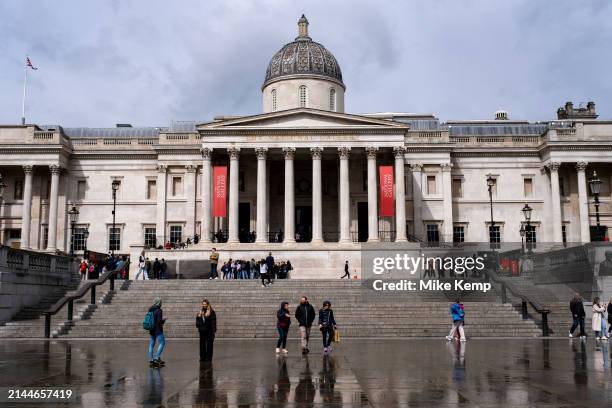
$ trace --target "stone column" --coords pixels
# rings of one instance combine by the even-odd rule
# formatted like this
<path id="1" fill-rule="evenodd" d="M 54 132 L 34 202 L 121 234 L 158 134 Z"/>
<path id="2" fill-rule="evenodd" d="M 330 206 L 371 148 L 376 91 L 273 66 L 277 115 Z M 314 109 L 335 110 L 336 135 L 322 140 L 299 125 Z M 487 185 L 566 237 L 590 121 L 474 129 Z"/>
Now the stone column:
<path id="1" fill-rule="evenodd" d="M 312 243 L 318 243 L 323 242 L 322 227 L 322 183 L 321 160 L 323 149 L 319 147 L 314 147 L 310 149 L 312 157 L 312 226 Z"/>
<path id="2" fill-rule="evenodd" d="M 196 210 L 195 206 L 196 200 L 196 188 L 197 165 L 185 165 L 186 173 L 186 181 L 185 185 L 186 193 L 186 236 L 185 238 L 190 237 L 192 241 L 195 233 L 195 228 Z"/>
<path id="3" fill-rule="evenodd" d="M 21 239 L 20 247 L 23 249 L 30 249 L 31 216 L 32 198 L 33 166 L 29 165 L 24 165 L 23 170 L 25 175 L 24 184 L 23 197 L 22 216 Z"/>
<path id="4" fill-rule="evenodd" d="M 158 174 L 157 181 L 156 226 L 156 235 L 157 245 L 164 245 L 167 240 L 166 233 L 166 206 L 167 184 L 167 173 L 168 167 L 165 165 L 157 165 Z"/>
<path id="5" fill-rule="evenodd" d="M 239 200 L 239 158 L 240 148 L 228 148 L 228 153 L 230 157 L 230 175 L 229 198 L 229 208 L 228 243 L 235 243 L 239 242 L 238 232 Z M 258 201 L 260 195 L 258 190 Z M 260 172 L 258 170 L 258 179 Z M 258 164 L 258 168 L 259 170 L 259 162 Z"/>
<path id="6" fill-rule="evenodd" d="M 350 147 L 339 147 L 338 151 L 340 159 L 340 186 L 339 190 L 340 210 L 340 235 L 339 242 L 345 243 L 352 242 L 350 234 L 350 200 L 349 177 L 349 165 Z"/>
<path id="7" fill-rule="evenodd" d="M 423 234 L 422 231 L 423 226 L 422 217 L 422 164 L 418 163 L 413 163 L 415 164 L 411 164 L 412 176 L 412 181 L 413 190 L 412 188 L 413 204 L 413 232 L 415 237 L 421 239 Z"/>
<path id="8" fill-rule="evenodd" d="M 211 207 L 211 181 L 212 173 L 211 164 L 212 148 L 202 148 L 201 150 L 203 167 L 202 168 L 201 197 L 202 203 L 201 226 L 201 242 L 207 243 L 211 242 L 211 228 L 212 224 Z"/>
<path id="9" fill-rule="evenodd" d="M 395 192 L 396 226 L 396 237 L 395 242 L 407 242 L 406 227 L 405 195 L 404 167 L 405 167 L 404 159 L 405 147 L 395 147 L 393 150 L 395 158 Z"/>
<path id="10" fill-rule="evenodd" d="M 577 171 L 578 189 L 579 212 L 580 234 L 581 242 L 586 243 L 590 242 L 590 225 L 588 204 L 587 185 L 585 170 L 588 164 L 587 162 L 577 162 L 576 167 Z"/>
<path id="11" fill-rule="evenodd" d="M 550 172 L 551 188 L 552 220 L 553 224 L 552 228 L 553 234 L 553 243 L 562 243 L 562 229 L 560 193 L 558 170 L 560 166 L 560 162 L 552 162 L 546 165 Z"/>
<path id="12" fill-rule="evenodd" d="M 267 178 L 266 157 L 268 149 L 266 148 L 256 148 L 255 150 L 257 157 L 257 199 L 256 242 L 261 243 L 268 242 L 267 229 Z"/>
<path id="13" fill-rule="evenodd" d="M 444 216 L 443 229 L 443 238 L 445 242 L 453 242 L 453 218 L 452 195 L 452 182 L 451 175 L 452 163 L 442 163 L 441 165 L 442 172 L 443 194 L 443 212 Z"/>
<path id="14" fill-rule="evenodd" d="M 368 184 L 367 188 L 368 198 L 368 242 L 379 242 L 378 219 L 378 207 L 377 196 L 378 192 L 377 187 L 377 169 L 376 156 L 378 149 L 377 147 L 366 147 L 367 159 L 367 176 Z"/>
<path id="15" fill-rule="evenodd" d="M 57 251 L 57 231 L 58 211 L 59 189 L 59 185 L 61 169 L 60 165 L 50 165 L 51 179 L 49 206 L 48 233 L 48 242 L 47 251 Z"/>
<path id="16" fill-rule="evenodd" d="M 284 231 L 285 229 L 284 242 L 295 242 L 295 219 L 294 180 L 294 156 L 296 149 L 291 147 L 283 148 L 283 150 L 285 161 L 285 181 L 284 224 Z"/>

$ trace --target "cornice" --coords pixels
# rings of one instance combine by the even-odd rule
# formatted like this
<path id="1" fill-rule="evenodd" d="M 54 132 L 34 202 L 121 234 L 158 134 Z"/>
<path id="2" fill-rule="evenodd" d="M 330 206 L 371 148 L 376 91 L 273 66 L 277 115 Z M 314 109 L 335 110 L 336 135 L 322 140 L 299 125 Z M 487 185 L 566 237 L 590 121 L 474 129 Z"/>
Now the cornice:
<path id="1" fill-rule="evenodd" d="M 237 135 L 243 136 L 264 135 L 302 135 L 306 136 L 335 134 L 350 135 L 375 134 L 405 134 L 408 129 L 396 128 L 384 128 L 386 127 L 375 128 L 368 126 L 360 127 L 340 128 L 323 128 L 301 129 L 275 128 L 238 128 L 234 127 L 207 129 L 201 129 L 199 134 L 203 137 L 210 136 L 218 136 Z"/>

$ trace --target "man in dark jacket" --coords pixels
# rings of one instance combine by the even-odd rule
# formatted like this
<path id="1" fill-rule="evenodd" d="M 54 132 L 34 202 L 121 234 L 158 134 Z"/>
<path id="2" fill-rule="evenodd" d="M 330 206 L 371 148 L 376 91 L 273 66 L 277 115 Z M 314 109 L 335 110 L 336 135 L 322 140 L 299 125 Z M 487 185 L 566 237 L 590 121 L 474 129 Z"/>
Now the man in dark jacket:
<path id="1" fill-rule="evenodd" d="M 200 337 L 200 362 L 211 362 L 213 357 L 213 345 L 217 327 L 216 324 L 216 314 L 207 299 L 202 300 L 201 309 L 196 317 L 196 326 L 198 329 Z"/>
<path id="2" fill-rule="evenodd" d="M 161 264 L 160 263 L 158 258 L 155 258 L 155 260 L 153 264 L 153 273 L 154 279 L 160 279 Z"/>
<path id="3" fill-rule="evenodd" d="M 570 310 L 572 314 L 573 322 L 569 332 L 569 337 L 572 338 L 574 332 L 578 325 L 580 325 L 580 338 L 586 338 L 586 335 L 584 331 L 585 321 L 585 313 L 581 296 L 579 293 L 576 293 L 574 297 L 570 303 Z"/>
<path id="4" fill-rule="evenodd" d="M 153 329 L 149 331 L 150 337 L 148 352 L 149 365 L 152 367 L 161 367 L 165 365 L 165 362 L 161 360 L 161 354 L 165 346 L 165 340 L 163 331 L 163 327 L 165 320 L 163 317 L 163 312 L 161 308 L 162 302 L 161 298 L 155 298 L 152 307 L 147 311 L 153 312 L 154 320 L 154 324 Z M 153 353 L 156 341 L 160 342 L 159 343 L 155 359 L 153 359 Z"/>
<path id="5" fill-rule="evenodd" d="M 344 270 L 344 275 L 341 276 L 341 280 L 342 279 L 346 277 L 350 280 L 349 264 L 347 259 L 346 263 L 345 261 Z"/>
<path id="6" fill-rule="evenodd" d="M 312 305 L 308 301 L 307 296 L 301 296 L 300 303 L 297 307 L 295 313 L 296 320 L 298 321 L 301 339 L 302 354 L 307 354 L 309 351 L 308 345 L 310 334 L 311 329 L 315 316 L 315 311 Z"/>
<path id="7" fill-rule="evenodd" d="M 268 275 L 270 279 L 275 279 L 274 268 L 275 264 L 274 257 L 273 258 L 271 251 L 265 259 L 265 262 L 267 266 Z M 274 283 L 272 282 L 268 281 L 270 282 L 268 283 Z"/>

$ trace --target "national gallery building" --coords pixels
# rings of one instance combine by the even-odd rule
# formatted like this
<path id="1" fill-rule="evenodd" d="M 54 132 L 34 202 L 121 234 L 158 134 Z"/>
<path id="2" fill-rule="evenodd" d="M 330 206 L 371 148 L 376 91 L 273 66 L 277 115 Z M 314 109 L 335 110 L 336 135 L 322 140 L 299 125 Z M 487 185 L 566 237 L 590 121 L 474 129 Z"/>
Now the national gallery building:
<path id="1" fill-rule="evenodd" d="M 323 45 L 311 39 L 306 18 L 298 21 L 298 36 L 272 56 L 261 85 L 263 113 L 251 116 L 223 116 L 201 122 L 176 122 L 167 127 L 134 127 L 123 123 L 114 128 L 72 128 L 34 124 L 0 125 L 0 236 L 1 244 L 41 251 L 81 251 L 85 248 L 101 252 L 135 253 L 171 242 L 200 241 L 183 252 L 209 250 L 212 241 L 222 251 L 301 251 L 316 250 L 328 255 L 327 262 L 336 263 L 332 252 L 358 249 L 362 242 L 428 242 L 432 244 L 456 242 L 521 242 L 523 236 L 535 243 L 589 242 L 593 239 L 608 239 L 602 232 L 611 222 L 612 121 L 598 120 L 594 102 L 577 108 L 570 101 L 556 111 L 556 119 L 537 122 L 515 120 L 502 110 L 483 120 L 440 121 L 434 114 L 392 113 L 346 114 L 344 100 L 346 87 L 338 61 Z M 390 171 L 391 191 L 381 189 L 381 166 Z M 218 167 L 226 171 L 218 186 L 213 176 Z M 523 208 L 532 209 L 526 218 Z"/>

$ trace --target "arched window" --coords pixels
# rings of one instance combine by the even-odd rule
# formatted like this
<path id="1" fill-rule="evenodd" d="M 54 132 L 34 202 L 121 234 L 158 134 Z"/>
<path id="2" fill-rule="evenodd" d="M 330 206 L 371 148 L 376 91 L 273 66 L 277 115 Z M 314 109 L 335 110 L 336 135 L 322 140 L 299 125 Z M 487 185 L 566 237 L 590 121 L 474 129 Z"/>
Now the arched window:
<path id="1" fill-rule="evenodd" d="M 307 107 L 307 88 L 305 85 L 301 85 L 299 88 L 299 99 L 300 107 Z"/>
<path id="2" fill-rule="evenodd" d="M 330 111 L 335 112 L 336 110 L 336 90 L 333 88 L 331 88 L 329 94 L 329 105 Z"/>
<path id="3" fill-rule="evenodd" d="M 272 111 L 276 111 L 277 109 L 277 91 L 276 89 L 272 89 L 271 93 L 272 101 Z"/>

